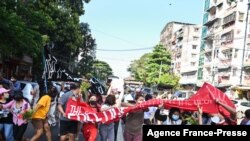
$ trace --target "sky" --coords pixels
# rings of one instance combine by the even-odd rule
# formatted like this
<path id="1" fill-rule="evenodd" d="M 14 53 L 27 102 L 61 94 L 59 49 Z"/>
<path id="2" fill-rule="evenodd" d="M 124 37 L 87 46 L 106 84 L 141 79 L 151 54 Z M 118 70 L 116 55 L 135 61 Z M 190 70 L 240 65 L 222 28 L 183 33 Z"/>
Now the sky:
<path id="1" fill-rule="evenodd" d="M 96 54 L 97 59 L 107 62 L 112 68 L 114 75 L 124 78 L 130 75 L 127 69 L 132 60 L 139 59 L 144 53 L 152 52 L 152 49 L 139 50 L 135 51 L 101 51 L 104 50 L 121 50 L 147 48 L 152 48 L 160 42 L 160 34 L 166 23 L 173 21 L 193 23 L 196 24 L 201 24 L 202 20 L 204 0 L 91 0 L 90 3 L 84 5 L 85 13 L 80 19 L 81 22 L 89 23 L 92 35 L 96 40 L 97 47 Z"/>

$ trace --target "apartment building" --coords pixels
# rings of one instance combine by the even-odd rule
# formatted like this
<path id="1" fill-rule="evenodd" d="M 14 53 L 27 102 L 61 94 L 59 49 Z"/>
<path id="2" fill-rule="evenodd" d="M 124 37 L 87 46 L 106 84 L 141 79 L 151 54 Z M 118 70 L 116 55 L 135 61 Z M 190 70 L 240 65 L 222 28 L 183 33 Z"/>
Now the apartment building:
<path id="1" fill-rule="evenodd" d="M 201 37 L 200 39 L 201 31 L 201 26 L 188 23 L 173 22 L 169 22 L 163 30 L 161 34 L 161 43 L 166 46 L 171 53 L 172 58 L 171 67 L 173 73 L 181 77 L 180 82 L 181 85 L 195 85 L 197 80 L 197 73 L 199 56 L 200 48 L 200 43 Z"/>
<path id="2" fill-rule="evenodd" d="M 200 43 L 201 37 L 200 39 L 201 31 L 201 26 L 197 25 L 184 25 L 176 32 L 175 33 L 175 37 L 172 43 L 173 46 L 175 47 L 173 51 L 173 55 L 174 57 L 172 58 L 174 66 L 173 67 L 174 72 L 180 76 L 181 78 L 179 82 L 182 85 L 192 84 L 196 84 L 197 78 L 198 63 L 200 48 L 199 50 Z"/>
<path id="3" fill-rule="evenodd" d="M 191 25 L 193 24 L 178 22 L 175 21 L 167 23 L 161 32 L 160 39 L 160 43 L 166 47 L 167 49 L 171 51 L 172 49 L 172 41 L 174 37 L 175 32 L 180 29 L 183 25 Z"/>
<path id="4" fill-rule="evenodd" d="M 244 42 L 245 34 L 245 30 L 247 30 L 247 35 L 249 35 L 249 30 L 245 28 L 246 22 L 247 10 L 247 6 L 248 0 L 205 0 L 203 20 L 202 35 L 201 34 L 202 39 L 200 49 L 200 54 L 198 72 L 198 82 L 200 85 L 204 82 L 209 82 L 213 84 L 218 87 L 226 87 L 240 85 L 250 85 L 250 66 L 249 68 L 250 60 L 250 46 L 248 36 L 247 37 L 246 47 L 244 59 L 242 62 L 243 56 Z M 242 77 L 242 81 L 240 80 Z"/>

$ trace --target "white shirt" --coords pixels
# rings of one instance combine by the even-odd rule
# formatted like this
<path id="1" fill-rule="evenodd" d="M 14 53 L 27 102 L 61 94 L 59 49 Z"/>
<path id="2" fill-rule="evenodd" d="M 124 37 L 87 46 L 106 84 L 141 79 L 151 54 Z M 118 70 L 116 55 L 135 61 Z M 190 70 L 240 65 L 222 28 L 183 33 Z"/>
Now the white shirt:
<path id="1" fill-rule="evenodd" d="M 146 112 L 144 112 L 144 119 L 151 119 L 154 115 L 157 109 L 157 107 L 149 107 L 148 109 L 150 110 Z"/>

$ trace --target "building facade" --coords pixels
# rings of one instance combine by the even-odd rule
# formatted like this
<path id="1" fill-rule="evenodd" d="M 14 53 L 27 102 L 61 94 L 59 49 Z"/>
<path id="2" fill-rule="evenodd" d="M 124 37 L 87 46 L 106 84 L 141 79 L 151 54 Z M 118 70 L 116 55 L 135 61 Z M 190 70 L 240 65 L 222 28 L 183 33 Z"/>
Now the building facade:
<path id="1" fill-rule="evenodd" d="M 199 49 L 200 44 L 201 26 L 197 25 L 183 25 L 175 34 L 175 38 L 176 36 L 175 43 L 177 44 L 172 44 L 176 47 L 173 49 L 175 49 L 173 53 L 174 57 L 172 58 L 174 66 L 173 67 L 174 72 L 180 76 L 181 78 L 179 82 L 182 85 L 187 85 L 191 84 L 192 85 L 196 84 L 197 78 L 198 63 L 199 57 L 200 47 Z"/>
<path id="2" fill-rule="evenodd" d="M 161 32 L 160 39 L 160 43 L 166 47 L 167 49 L 171 51 L 172 50 L 171 47 L 173 46 L 172 43 L 173 38 L 174 40 L 174 35 L 176 31 L 180 29 L 183 25 L 192 25 L 188 23 L 186 23 L 176 22 L 175 21 L 167 23 Z"/>
<path id="3" fill-rule="evenodd" d="M 246 22 L 247 10 L 247 6 L 248 0 L 205 0 L 204 9 L 203 22 L 202 33 L 201 35 L 202 39 L 200 47 L 200 54 L 198 72 L 198 82 L 201 86 L 203 82 L 209 82 L 218 87 L 226 87 L 240 85 L 250 85 L 250 71 L 249 67 L 250 61 L 250 44 L 248 36 L 249 34 L 249 28 L 247 29 L 245 28 Z M 243 60 L 243 55 L 245 34 L 245 30 L 247 30 L 245 55 Z"/>
<path id="4" fill-rule="evenodd" d="M 200 44 L 201 26 L 188 23 L 172 22 L 171 22 L 166 25 L 161 33 L 161 44 L 163 44 L 171 53 L 172 60 L 171 65 L 171 69 L 173 73 L 179 76 L 180 76 L 180 84 L 183 85 L 196 85 L 197 80 L 198 60 L 199 60 Z"/>

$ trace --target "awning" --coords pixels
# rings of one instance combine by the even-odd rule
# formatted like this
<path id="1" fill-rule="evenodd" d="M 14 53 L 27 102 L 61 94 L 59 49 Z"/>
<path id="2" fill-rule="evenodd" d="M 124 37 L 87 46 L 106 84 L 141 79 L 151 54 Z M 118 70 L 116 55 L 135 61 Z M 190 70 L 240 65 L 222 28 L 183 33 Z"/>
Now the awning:
<path id="1" fill-rule="evenodd" d="M 233 87 L 232 88 L 232 89 L 236 89 L 245 90 L 250 90 L 250 86 L 235 86 Z"/>

